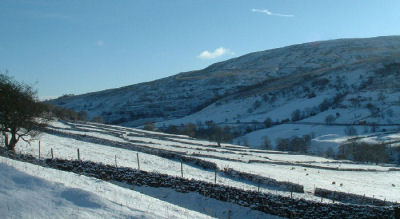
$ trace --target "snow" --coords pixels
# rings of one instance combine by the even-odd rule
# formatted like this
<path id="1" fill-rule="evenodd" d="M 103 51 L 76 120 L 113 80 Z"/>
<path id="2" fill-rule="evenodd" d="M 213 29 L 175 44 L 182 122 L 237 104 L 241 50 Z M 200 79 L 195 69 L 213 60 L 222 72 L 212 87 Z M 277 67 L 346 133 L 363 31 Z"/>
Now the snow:
<path id="1" fill-rule="evenodd" d="M 388 63 L 398 61 L 400 42 L 398 35 L 393 37 L 381 37 L 365 39 L 347 39 L 308 43 L 252 53 L 226 61 L 214 64 L 204 69 L 197 71 L 186 72 L 155 81 L 133 85 L 115 89 L 56 99 L 51 102 L 63 107 L 73 109 L 78 112 L 82 110 L 88 112 L 89 118 L 101 115 L 105 117 L 106 122 L 122 124 L 129 126 L 139 126 L 149 121 L 172 124 L 201 121 L 212 119 L 221 123 L 226 119 L 230 122 L 238 120 L 249 121 L 260 118 L 264 119 L 268 116 L 273 117 L 278 114 L 273 120 L 285 118 L 295 109 L 313 106 L 322 100 L 325 95 L 332 96 L 335 90 L 332 86 L 337 76 L 344 77 L 342 85 L 355 86 L 356 88 L 349 90 L 351 94 L 363 96 L 362 92 L 379 89 L 369 85 L 366 90 L 357 87 L 370 76 L 377 78 L 374 72 Z M 278 95 L 276 107 L 280 109 L 271 109 L 271 104 L 263 102 L 261 108 L 256 110 L 252 114 L 247 112 L 255 100 L 259 100 L 263 94 L 284 91 L 287 87 L 296 89 L 292 91 L 286 91 L 284 96 Z M 382 89 L 388 97 L 384 106 L 391 105 L 390 101 L 398 101 L 399 93 L 395 82 L 389 89 Z M 327 90 L 321 90 L 310 86 L 311 82 L 319 78 L 329 78 L 331 83 L 327 86 Z M 318 94 L 315 99 L 305 100 L 306 93 L 295 88 L 303 86 L 310 88 L 312 92 Z M 262 82 L 271 82 L 265 84 L 265 89 L 254 89 L 250 92 L 244 94 L 241 88 L 249 88 Z M 200 106 L 207 106 L 198 111 Z M 342 87 L 335 91 L 343 91 Z M 275 83 L 275 79 L 282 79 Z"/>
<path id="2" fill-rule="evenodd" d="M 120 127 L 103 125 L 92 128 L 98 130 L 92 133 L 84 132 L 86 134 L 95 136 L 106 141 L 110 136 L 104 127 L 111 132 L 120 133 L 120 141 L 128 144 L 131 140 L 140 141 L 141 145 L 157 150 L 161 149 L 173 152 L 178 152 L 194 158 L 215 162 L 219 169 L 231 168 L 235 170 L 271 178 L 280 181 L 287 181 L 305 186 L 306 193 L 294 195 L 309 200 L 320 200 L 312 194 L 314 186 L 327 189 L 346 192 L 389 200 L 400 201 L 400 194 L 397 187 L 392 187 L 392 183 L 397 186 L 400 175 L 400 171 L 388 171 L 394 166 L 388 166 L 364 164 L 359 164 L 348 161 L 340 161 L 314 156 L 293 154 L 281 152 L 252 149 L 241 146 L 224 145 L 221 147 L 209 146 L 208 142 L 180 136 L 165 136 L 149 133 L 140 137 L 129 136 L 140 131 L 131 132 Z M 43 133 L 41 137 L 41 158 L 51 158 L 50 151 L 52 147 L 56 158 L 77 159 L 77 149 L 80 148 L 80 156 L 82 160 L 87 160 L 125 167 L 137 168 L 137 150 L 128 146 L 123 148 L 98 144 Z M 163 173 L 175 176 L 180 176 L 180 161 L 163 158 L 155 155 L 139 152 L 141 169 L 146 171 Z M 214 182 L 214 171 L 206 170 L 194 165 L 183 163 L 184 177 L 210 182 Z M 248 190 L 258 190 L 255 183 L 226 176 L 218 173 L 218 183 Z M 31 145 L 20 142 L 17 148 L 17 152 L 38 156 L 38 141 L 34 140 Z M 277 193 L 287 197 L 290 193 L 272 188 L 262 186 L 261 191 L 269 193 Z M 315 139 L 320 142 L 327 141 L 337 141 L 340 137 L 328 135 Z M 71 128 L 61 129 L 66 132 L 75 131 Z M 345 169 L 359 169 L 362 171 L 350 171 Z M 75 124 L 79 129 L 85 125 Z M 343 183 L 344 187 L 338 187 L 339 183 Z M 283 130 L 277 130 L 276 134 L 283 132 Z M 395 133 L 390 137 L 399 137 Z M 336 186 L 331 184 L 336 181 Z M 332 130 L 326 130 L 327 134 Z"/>
<path id="3" fill-rule="evenodd" d="M 280 218 L 234 204 L 210 199 L 195 193 L 178 193 L 170 189 L 162 189 L 147 187 L 147 186 L 131 188 L 72 173 L 42 167 L 31 164 L 0 157 L 0 213 L 3 217 L 12 218 L 199 218 L 226 217 L 230 215 L 234 218 Z"/>

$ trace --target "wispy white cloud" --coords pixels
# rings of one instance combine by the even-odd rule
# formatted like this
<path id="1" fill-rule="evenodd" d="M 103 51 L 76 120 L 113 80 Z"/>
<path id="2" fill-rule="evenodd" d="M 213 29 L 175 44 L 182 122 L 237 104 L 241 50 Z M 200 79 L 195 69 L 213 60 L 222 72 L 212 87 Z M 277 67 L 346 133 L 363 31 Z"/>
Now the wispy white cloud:
<path id="1" fill-rule="evenodd" d="M 96 43 L 97 46 L 100 47 L 104 45 L 104 41 L 102 40 L 98 40 Z"/>
<path id="2" fill-rule="evenodd" d="M 230 54 L 230 55 L 235 54 L 228 49 L 221 47 L 220 47 L 211 52 L 207 50 L 206 50 L 202 52 L 198 55 L 198 58 L 203 59 L 213 59 L 219 57 L 223 55 Z"/>
<path id="3" fill-rule="evenodd" d="M 253 9 L 255 8 L 251 9 L 252 12 L 261 13 L 263 13 L 270 16 L 274 16 L 287 17 L 294 17 L 294 15 L 290 14 L 272 13 L 274 12 L 272 12 L 267 9 Z"/>

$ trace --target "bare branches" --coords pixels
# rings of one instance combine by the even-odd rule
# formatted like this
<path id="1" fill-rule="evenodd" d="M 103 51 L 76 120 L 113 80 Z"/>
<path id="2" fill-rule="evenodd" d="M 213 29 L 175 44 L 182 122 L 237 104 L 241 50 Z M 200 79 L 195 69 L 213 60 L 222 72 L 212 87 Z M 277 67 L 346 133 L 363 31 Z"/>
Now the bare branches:
<path id="1" fill-rule="evenodd" d="M 38 128 L 39 129 L 47 124 L 48 119 L 38 119 L 39 117 L 43 117 L 46 111 L 46 106 L 39 102 L 35 91 L 31 86 L 15 81 L 10 77 L 8 75 L 0 74 L 0 123 L 1 131 L 5 139 L 5 146 L 11 150 L 15 150 L 16 143 L 21 139 L 27 142 L 27 136 L 33 137 L 38 135 Z"/>

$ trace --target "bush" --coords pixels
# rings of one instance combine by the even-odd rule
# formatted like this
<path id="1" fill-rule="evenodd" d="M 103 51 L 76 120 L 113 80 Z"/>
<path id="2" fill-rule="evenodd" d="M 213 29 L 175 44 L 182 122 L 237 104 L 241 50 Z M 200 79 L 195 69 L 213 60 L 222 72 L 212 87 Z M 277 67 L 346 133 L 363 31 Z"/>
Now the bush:
<path id="1" fill-rule="evenodd" d="M 150 131 L 154 131 L 155 130 L 155 126 L 153 122 L 146 122 L 146 124 L 144 126 L 144 130 Z"/>
<path id="2" fill-rule="evenodd" d="M 326 157 L 330 158 L 334 158 L 335 154 L 332 148 L 330 146 L 326 151 L 325 153 Z"/>
<path id="3" fill-rule="evenodd" d="M 325 122 L 328 124 L 332 124 L 336 119 L 336 117 L 332 115 L 328 115 L 327 117 L 326 115 Z"/>
<path id="4" fill-rule="evenodd" d="M 266 128 L 268 128 L 272 126 L 273 124 L 273 122 L 271 118 L 269 117 L 268 117 L 264 120 L 264 124 Z"/>
<path id="5" fill-rule="evenodd" d="M 298 109 L 296 109 L 296 110 L 292 112 L 291 116 L 291 120 L 293 121 L 297 121 L 302 119 L 302 114 L 300 110 Z"/>
<path id="6" fill-rule="evenodd" d="M 195 124 L 191 123 L 187 123 L 186 125 L 185 123 L 183 130 L 182 129 L 182 134 L 192 137 L 195 137 L 196 132 L 196 128 Z"/>
<path id="7" fill-rule="evenodd" d="M 104 123 L 105 122 L 103 117 L 101 116 L 95 116 L 94 118 L 93 116 L 92 122 L 100 123 Z"/>
<path id="8" fill-rule="evenodd" d="M 169 125 L 167 129 L 164 131 L 170 134 L 178 134 L 179 132 L 178 127 L 175 125 Z"/>

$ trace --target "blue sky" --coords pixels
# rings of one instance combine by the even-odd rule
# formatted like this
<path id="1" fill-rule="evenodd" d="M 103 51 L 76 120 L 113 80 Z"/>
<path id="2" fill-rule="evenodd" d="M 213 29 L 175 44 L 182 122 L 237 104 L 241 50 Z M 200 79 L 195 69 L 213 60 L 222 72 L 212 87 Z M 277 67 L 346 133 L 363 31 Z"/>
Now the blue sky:
<path id="1" fill-rule="evenodd" d="M 181 72 L 203 68 L 213 63 L 257 51 L 312 41 L 342 38 L 367 37 L 390 35 L 400 35 L 400 1 L 396 0 L 323 0 L 264 0 L 260 1 L 228 0 L 132 0 L 128 1 L 50 0 L 0 0 L 0 71 L 7 71 L 18 80 L 32 85 L 39 90 L 39 96 L 43 98 L 59 96 L 63 94 L 78 94 L 123 86 L 161 78 Z"/>

